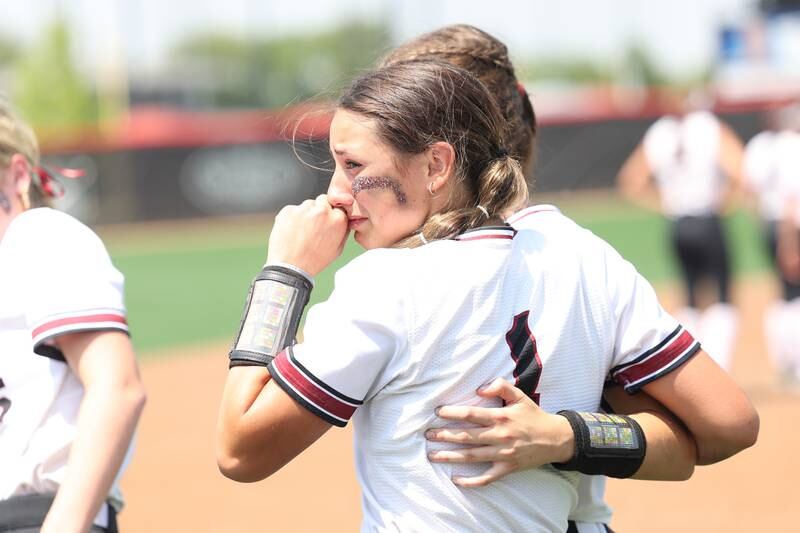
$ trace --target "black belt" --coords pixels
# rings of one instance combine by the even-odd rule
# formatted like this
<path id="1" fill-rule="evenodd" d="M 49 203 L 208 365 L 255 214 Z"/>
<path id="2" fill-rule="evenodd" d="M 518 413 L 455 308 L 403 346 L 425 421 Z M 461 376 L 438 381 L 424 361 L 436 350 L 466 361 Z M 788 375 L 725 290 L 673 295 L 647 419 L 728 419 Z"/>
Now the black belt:
<path id="1" fill-rule="evenodd" d="M 29 495 L 15 496 L 5 500 L 0 500 L 0 533 L 10 532 L 32 528 L 40 528 L 54 500 L 55 494 L 31 494 Z M 104 503 L 108 508 L 108 524 L 106 528 L 102 528 L 93 525 L 92 532 L 118 533 L 115 509 L 109 503 Z"/>

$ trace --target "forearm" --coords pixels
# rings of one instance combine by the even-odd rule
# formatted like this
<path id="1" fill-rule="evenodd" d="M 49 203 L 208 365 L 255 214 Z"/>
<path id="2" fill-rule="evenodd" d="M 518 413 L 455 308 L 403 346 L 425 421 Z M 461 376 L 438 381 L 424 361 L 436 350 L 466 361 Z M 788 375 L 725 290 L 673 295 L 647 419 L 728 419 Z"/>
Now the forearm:
<path id="1" fill-rule="evenodd" d="M 639 423 L 646 437 L 647 446 L 644 461 L 632 478 L 643 480 L 682 481 L 691 478 L 697 459 L 695 442 L 680 424 L 671 417 L 662 413 L 653 411 L 636 413 L 628 415 Z"/>
<path id="2" fill-rule="evenodd" d="M 222 474 L 231 479 L 241 482 L 252 482 L 264 479 L 280 469 L 325 433 L 332 426 L 296 403 L 273 381 L 264 367 L 235 367 L 230 370 L 224 393 L 218 426 L 217 451 L 218 466 Z"/>
<path id="3" fill-rule="evenodd" d="M 229 370 L 224 389 L 217 425 L 217 455 L 220 469 L 225 465 L 230 468 L 232 463 L 238 459 L 247 457 L 256 452 L 253 448 L 257 448 L 255 439 L 259 428 L 251 415 L 257 400 L 271 379 L 269 372 L 265 367 L 255 366 L 234 367 Z"/>
<path id="4" fill-rule="evenodd" d="M 647 211 L 658 212 L 662 211 L 661 201 L 658 192 L 653 187 L 647 186 L 641 190 L 634 192 L 627 192 L 623 190 L 623 197 L 627 199 L 632 204 Z"/>
<path id="5" fill-rule="evenodd" d="M 748 398 L 729 376 L 701 350 L 688 361 L 672 372 L 644 386 L 644 391 L 658 401 L 684 425 L 695 442 L 697 450 L 697 465 L 711 464 L 725 459 L 754 444 L 759 430 L 759 417 Z"/>
<path id="6" fill-rule="evenodd" d="M 87 388 L 81 405 L 77 422 L 76 437 L 71 447 L 66 473 L 41 531 L 83 532 L 89 529 L 102 504 L 106 499 L 128 449 L 145 402 L 145 392 L 138 381 L 122 388 L 112 383 L 99 383 Z"/>

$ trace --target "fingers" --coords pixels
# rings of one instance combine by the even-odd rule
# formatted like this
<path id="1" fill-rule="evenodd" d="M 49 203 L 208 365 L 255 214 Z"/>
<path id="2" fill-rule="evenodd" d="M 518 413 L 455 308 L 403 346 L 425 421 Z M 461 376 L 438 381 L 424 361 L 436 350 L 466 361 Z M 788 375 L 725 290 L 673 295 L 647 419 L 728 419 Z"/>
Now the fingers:
<path id="1" fill-rule="evenodd" d="M 439 418 L 455 421 L 467 422 L 482 426 L 489 426 L 494 425 L 497 420 L 499 409 L 467 406 L 442 406 L 437 409 L 436 413 Z"/>
<path id="2" fill-rule="evenodd" d="M 515 471 L 514 466 L 509 463 L 500 462 L 494 464 L 483 474 L 479 476 L 469 477 L 454 477 L 453 482 L 457 485 L 467 488 L 473 488 L 485 486 Z"/>
<path id="3" fill-rule="evenodd" d="M 495 446 L 478 446 L 476 447 L 455 449 L 453 450 L 440 450 L 428 453 L 428 457 L 431 462 L 444 463 L 478 463 L 495 461 L 499 458 L 508 457 L 513 453 L 513 449 Z"/>
<path id="4" fill-rule="evenodd" d="M 427 430 L 425 435 L 428 440 L 461 444 L 489 444 L 496 443 L 489 434 L 490 428 L 435 428 Z"/>
<path id="5" fill-rule="evenodd" d="M 511 383 L 501 378 L 497 378 L 488 385 L 477 390 L 478 394 L 483 397 L 500 397 L 504 401 L 506 405 L 517 403 L 526 397 L 523 392 Z"/>

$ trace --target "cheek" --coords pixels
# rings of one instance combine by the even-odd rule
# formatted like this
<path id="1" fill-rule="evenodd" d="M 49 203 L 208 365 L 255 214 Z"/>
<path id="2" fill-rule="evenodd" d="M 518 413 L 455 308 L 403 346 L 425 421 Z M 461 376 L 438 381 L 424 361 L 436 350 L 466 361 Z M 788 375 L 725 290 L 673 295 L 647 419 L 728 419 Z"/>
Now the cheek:
<path id="1" fill-rule="evenodd" d="M 418 230 L 426 220 L 428 210 L 422 209 L 419 205 L 409 201 L 404 207 L 392 206 L 373 206 L 369 214 L 370 221 L 375 234 L 383 241 L 382 246 L 389 246 Z"/>

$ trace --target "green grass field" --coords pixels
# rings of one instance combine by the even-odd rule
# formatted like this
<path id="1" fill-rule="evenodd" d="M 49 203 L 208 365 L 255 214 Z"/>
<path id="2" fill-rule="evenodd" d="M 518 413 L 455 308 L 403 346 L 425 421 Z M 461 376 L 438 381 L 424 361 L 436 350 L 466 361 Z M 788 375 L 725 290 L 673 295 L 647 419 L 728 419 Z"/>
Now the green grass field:
<path id="1" fill-rule="evenodd" d="M 132 239 L 120 232 L 113 231 L 104 236 L 116 265 L 125 275 L 128 312 L 135 346 L 142 353 L 179 346 L 229 340 L 235 332 L 250 280 L 259 270 L 266 252 L 265 236 L 269 227 L 236 228 L 233 238 L 223 222 L 211 221 L 206 229 L 189 234 L 157 225 L 144 239 Z M 657 216 L 630 206 L 610 196 L 582 195 L 572 199 L 566 198 L 555 200 L 560 208 L 575 220 L 612 244 L 650 280 L 655 283 L 675 278 L 676 270 L 666 245 L 666 222 Z M 756 225 L 750 215 L 740 212 L 726 220 L 735 273 L 741 274 L 766 269 L 766 261 Z M 317 278 L 311 304 L 324 300 L 331 293 L 334 271 L 361 251 L 351 240 L 340 259 Z"/>

